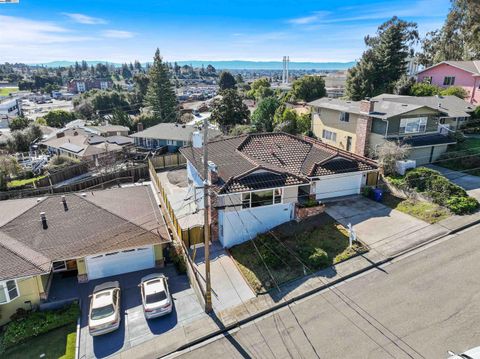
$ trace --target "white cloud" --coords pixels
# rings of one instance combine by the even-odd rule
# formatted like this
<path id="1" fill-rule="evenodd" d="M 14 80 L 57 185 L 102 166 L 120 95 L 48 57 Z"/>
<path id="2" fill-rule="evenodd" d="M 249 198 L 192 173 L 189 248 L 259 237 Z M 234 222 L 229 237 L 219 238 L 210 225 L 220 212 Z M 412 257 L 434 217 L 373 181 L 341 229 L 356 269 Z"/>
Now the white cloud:
<path id="1" fill-rule="evenodd" d="M 111 38 L 117 38 L 122 39 L 131 38 L 135 36 L 136 35 L 132 32 L 120 30 L 115 30 L 109 29 L 111 30 L 106 30 L 102 32 L 102 36 L 104 37 Z"/>
<path id="2" fill-rule="evenodd" d="M 289 19 L 287 22 L 291 24 L 298 25 L 307 25 L 316 22 L 330 14 L 330 12 L 326 11 L 317 11 L 308 16 Z"/>
<path id="3" fill-rule="evenodd" d="M 92 25 L 101 24 L 105 24 L 108 22 L 107 21 L 101 18 L 92 17 L 84 14 L 76 13 L 64 13 L 62 14 L 68 17 L 77 23 L 84 24 Z"/>

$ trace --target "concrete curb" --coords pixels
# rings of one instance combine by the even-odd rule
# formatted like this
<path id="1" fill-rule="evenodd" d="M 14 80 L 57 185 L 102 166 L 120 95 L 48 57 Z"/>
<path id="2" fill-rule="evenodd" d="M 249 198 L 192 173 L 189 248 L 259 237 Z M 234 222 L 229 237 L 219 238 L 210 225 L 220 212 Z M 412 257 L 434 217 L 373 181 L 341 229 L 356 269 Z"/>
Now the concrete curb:
<path id="1" fill-rule="evenodd" d="M 163 355 L 157 358 L 174 358 L 176 353 L 183 351 L 191 347 L 210 340 L 220 335 L 228 335 L 228 332 L 257 319 L 287 306 L 331 287 L 352 278 L 376 268 L 404 255 L 410 253 L 448 236 L 459 232 L 480 223 L 480 219 L 451 230 L 446 233 L 407 249 L 399 252 L 382 260 L 373 263 L 365 267 L 325 284 L 310 290 L 284 301 L 264 310 L 226 326 L 209 334 L 191 341 L 187 344 L 181 346 L 175 350 Z"/>

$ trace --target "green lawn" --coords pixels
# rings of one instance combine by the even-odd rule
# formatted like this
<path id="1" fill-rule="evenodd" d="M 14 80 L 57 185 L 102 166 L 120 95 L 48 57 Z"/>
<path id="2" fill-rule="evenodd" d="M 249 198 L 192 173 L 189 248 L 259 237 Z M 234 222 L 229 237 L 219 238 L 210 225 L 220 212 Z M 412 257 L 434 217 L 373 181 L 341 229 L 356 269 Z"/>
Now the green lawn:
<path id="1" fill-rule="evenodd" d="M 273 230 L 273 235 L 269 233 L 260 235 L 253 240 L 231 248 L 231 253 L 244 277 L 257 292 L 265 291 L 292 280 L 340 262 L 367 250 L 359 243 L 355 243 L 352 248 L 348 248 L 348 231 L 325 213 L 310 219 L 300 222 L 290 222 Z"/>
<path id="2" fill-rule="evenodd" d="M 464 141 L 457 144 L 449 148 L 449 151 L 442 156 L 439 162 L 434 164 L 453 170 L 464 171 L 468 174 L 480 176 L 480 139 L 476 138 L 469 138 Z"/>
<path id="3" fill-rule="evenodd" d="M 0 354 L 0 358 L 21 359 L 40 358 L 40 355 L 45 354 L 44 359 L 73 359 L 75 352 L 76 330 L 76 324 L 74 323 L 54 330 L 33 338 L 24 343 L 15 346 Z"/>
<path id="4" fill-rule="evenodd" d="M 13 189 L 17 187 L 21 187 L 25 185 L 33 184 L 35 181 L 43 178 L 47 176 L 43 175 L 41 176 L 40 176 L 28 179 L 17 180 L 13 180 L 7 183 L 7 186 L 9 189 Z"/>
<path id="5" fill-rule="evenodd" d="M 431 224 L 435 223 L 446 218 L 450 215 L 448 210 L 440 206 L 430 202 L 417 201 L 410 199 L 404 199 L 396 197 L 389 193 L 384 193 L 384 195 L 382 203 L 393 209 L 395 209 L 402 212 L 422 220 Z"/>
<path id="6" fill-rule="evenodd" d="M 3 88 L 0 88 L 0 96 L 9 96 L 10 93 L 13 93 L 18 91 L 18 87 L 7 87 Z"/>

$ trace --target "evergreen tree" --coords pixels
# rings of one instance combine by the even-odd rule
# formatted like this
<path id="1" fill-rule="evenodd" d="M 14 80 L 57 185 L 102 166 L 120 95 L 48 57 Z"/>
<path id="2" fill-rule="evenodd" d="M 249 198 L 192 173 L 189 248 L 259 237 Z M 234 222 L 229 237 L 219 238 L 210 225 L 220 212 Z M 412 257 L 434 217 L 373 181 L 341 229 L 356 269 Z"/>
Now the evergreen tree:
<path id="1" fill-rule="evenodd" d="M 385 92 L 392 93 L 398 80 L 406 73 L 406 60 L 409 55 L 413 55 L 413 47 L 419 38 L 416 23 L 406 22 L 395 17 L 378 27 L 376 35 L 372 37 L 368 36 L 365 37 L 365 43 L 368 48 L 363 54 L 358 63 L 347 74 L 346 96 L 353 100 L 358 100 L 368 97 L 374 96 Z"/>
<path id="2" fill-rule="evenodd" d="M 157 123 L 168 122 L 177 122 L 177 101 L 173 86 L 170 81 L 167 67 L 162 60 L 159 49 L 157 49 L 154 58 L 154 62 L 149 71 L 148 76 L 149 80 L 147 92 L 145 98 L 146 104 L 150 106 L 154 117 Z"/>
<path id="3" fill-rule="evenodd" d="M 224 71 L 220 74 L 219 81 L 219 86 L 221 91 L 228 89 L 234 89 L 236 84 L 236 82 L 233 76 L 230 72 Z"/>
<path id="4" fill-rule="evenodd" d="M 267 97 L 260 102 L 255 110 L 252 115 L 252 122 L 255 126 L 258 131 L 269 132 L 273 131 L 273 127 L 275 113 L 277 109 L 280 105 L 279 101 L 274 97 Z"/>

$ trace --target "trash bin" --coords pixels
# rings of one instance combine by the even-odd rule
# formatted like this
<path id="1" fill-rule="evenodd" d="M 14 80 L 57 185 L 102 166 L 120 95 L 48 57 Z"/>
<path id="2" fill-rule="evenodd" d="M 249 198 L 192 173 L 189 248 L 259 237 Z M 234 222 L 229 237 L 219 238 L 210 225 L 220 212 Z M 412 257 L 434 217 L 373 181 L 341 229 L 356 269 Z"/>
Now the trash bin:
<path id="1" fill-rule="evenodd" d="M 373 199 L 378 202 L 381 202 L 383 198 L 383 190 L 378 188 L 377 188 L 373 190 Z"/>

